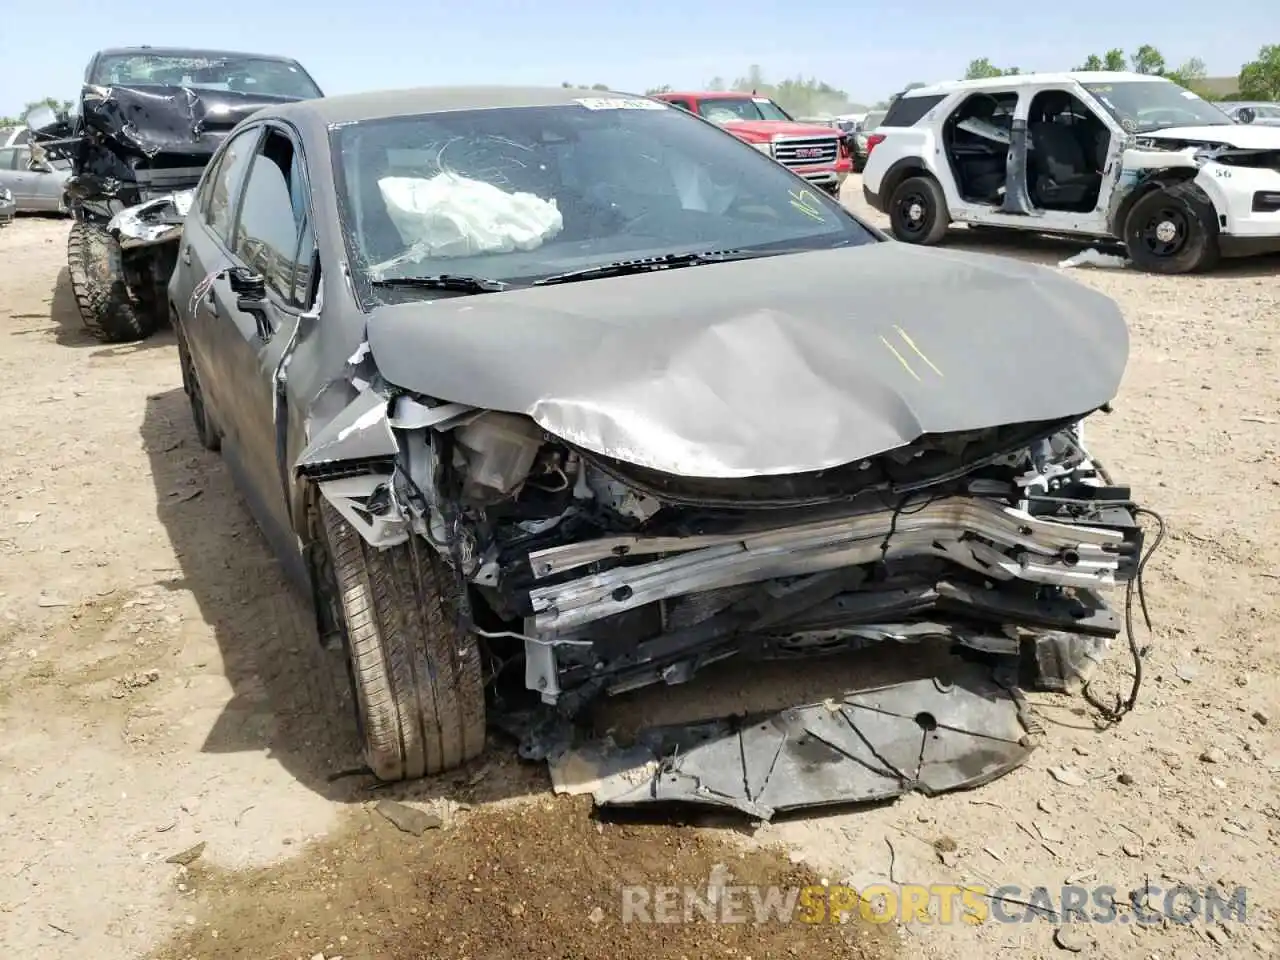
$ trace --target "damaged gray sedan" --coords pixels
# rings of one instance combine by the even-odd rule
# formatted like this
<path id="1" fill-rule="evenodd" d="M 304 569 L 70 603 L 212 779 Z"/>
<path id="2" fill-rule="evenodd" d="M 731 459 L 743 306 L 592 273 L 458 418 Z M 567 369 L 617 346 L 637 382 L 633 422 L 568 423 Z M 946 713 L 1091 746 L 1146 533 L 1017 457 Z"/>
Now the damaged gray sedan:
<path id="1" fill-rule="evenodd" d="M 1135 504 L 1086 451 L 1081 421 L 1114 398 L 1128 357 L 1127 326 L 1112 300 L 1046 270 L 1006 260 L 893 243 L 766 156 L 702 119 L 641 96 L 564 90 L 483 88 L 365 94 L 273 106 L 240 125 L 207 168 L 184 226 L 181 259 L 170 285 L 185 387 L 201 442 L 222 450 L 257 519 L 315 607 L 320 636 L 348 650 L 366 758 L 376 776 L 393 780 L 450 770 L 482 752 L 486 729 L 527 698 L 525 715 L 571 719 L 601 695 L 689 679 L 705 666 L 731 657 L 779 660 L 932 637 L 981 654 L 1023 655 L 1046 637 L 1116 637 L 1121 627 L 1101 593 L 1138 575 L 1142 539 Z"/>

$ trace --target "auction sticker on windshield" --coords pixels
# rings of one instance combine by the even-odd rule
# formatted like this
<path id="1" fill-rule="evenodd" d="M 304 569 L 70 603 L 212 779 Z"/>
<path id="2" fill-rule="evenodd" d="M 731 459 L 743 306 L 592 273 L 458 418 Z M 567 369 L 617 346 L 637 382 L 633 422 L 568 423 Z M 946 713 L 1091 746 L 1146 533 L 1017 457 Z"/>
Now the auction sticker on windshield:
<path id="1" fill-rule="evenodd" d="M 658 110 L 665 109 L 667 105 L 660 101 L 638 98 L 579 98 L 574 101 L 588 109 L 597 110 L 626 109 L 635 109 Z"/>

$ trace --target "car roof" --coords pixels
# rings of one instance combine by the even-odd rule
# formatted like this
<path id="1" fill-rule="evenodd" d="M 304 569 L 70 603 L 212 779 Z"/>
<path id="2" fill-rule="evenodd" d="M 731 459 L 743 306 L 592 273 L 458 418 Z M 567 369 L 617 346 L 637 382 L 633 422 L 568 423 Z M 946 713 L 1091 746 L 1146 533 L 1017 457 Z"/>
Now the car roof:
<path id="1" fill-rule="evenodd" d="M 946 95 L 957 92 L 1027 85 L 1080 83 L 1085 84 L 1155 81 L 1173 82 L 1159 76 L 1129 72 L 1092 71 L 1019 74 L 969 80 L 945 81 L 904 91 L 901 96 L 905 98 L 924 96 Z"/>
<path id="2" fill-rule="evenodd" d="M 172 47 L 136 46 L 132 47 L 109 48 L 98 51 L 94 59 L 106 56 L 134 55 L 175 56 L 190 56 L 238 58 L 247 58 L 294 63 L 298 63 L 293 58 L 272 54 L 264 54 L 191 47 Z"/>
<path id="3" fill-rule="evenodd" d="M 618 92 L 556 87 L 487 86 L 460 86 L 456 87 L 429 87 L 367 92 L 301 101 L 270 108 L 270 114 L 284 117 L 311 118 L 325 125 L 343 124 L 404 116 L 452 111 L 565 105 L 602 97 L 622 97 L 630 99 L 645 99 L 639 95 Z"/>

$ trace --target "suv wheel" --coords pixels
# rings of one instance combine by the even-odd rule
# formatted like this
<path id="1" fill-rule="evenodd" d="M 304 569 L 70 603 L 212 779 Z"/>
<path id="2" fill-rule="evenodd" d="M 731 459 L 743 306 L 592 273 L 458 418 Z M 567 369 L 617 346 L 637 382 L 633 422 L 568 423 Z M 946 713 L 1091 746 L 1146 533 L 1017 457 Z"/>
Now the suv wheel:
<path id="1" fill-rule="evenodd" d="M 889 203 L 889 212 L 892 232 L 898 240 L 909 243 L 930 245 L 938 243 L 944 236 L 950 223 L 949 213 L 941 187 L 935 179 L 929 176 L 917 176 L 906 179 L 893 190 Z"/>
<path id="2" fill-rule="evenodd" d="M 374 775 L 385 781 L 410 779 L 454 769 L 479 755 L 485 747 L 485 702 L 477 637 L 460 633 L 456 624 L 453 577 L 446 566 L 416 538 L 387 549 L 371 548 L 330 503 L 320 501 L 321 523 L 338 597 L 337 610 L 345 640 L 365 758 Z"/>
<path id="3" fill-rule="evenodd" d="M 1216 216 L 1211 203 L 1199 188 L 1188 184 L 1154 190 L 1139 198 L 1131 209 L 1125 222 L 1123 238 L 1130 257 L 1139 268 L 1151 273 L 1168 274 L 1182 274 L 1206 270 L 1216 264 L 1220 254 Z"/>

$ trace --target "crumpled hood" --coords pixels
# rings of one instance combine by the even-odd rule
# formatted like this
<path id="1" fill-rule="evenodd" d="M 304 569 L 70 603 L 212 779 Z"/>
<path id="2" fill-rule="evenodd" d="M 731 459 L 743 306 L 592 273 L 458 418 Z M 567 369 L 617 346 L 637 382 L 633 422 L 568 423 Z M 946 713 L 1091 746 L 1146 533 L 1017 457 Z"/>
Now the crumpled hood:
<path id="1" fill-rule="evenodd" d="M 1049 269 L 979 254 L 882 243 L 537 288 L 378 307 L 366 325 L 370 352 L 381 374 L 392 384 L 442 400 L 528 415 L 550 433 L 594 452 L 659 471 L 691 477 L 731 478 L 813 471 L 869 457 L 913 442 L 922 435 L 1084 415 L 1114 398 L 1127 361 L 1129 332 L 1114 301 Z"/>
<path id="2" fill-rule="evenodd" d="M 177 86 L 105 86 L 86 85 L 82 103 L 86 125 L 149 157 L 162 153 L 211 154 L 230 130 L 242 120 L 269 105 L 292 102 L 297 98 Z"/>
<path id="3" fill-rule="evenodd" d="M 1165 128 L 1153 132 L 1139 134 L 1143 138 L 1177 141 L 1197 141 L 1207 143 L 1219 143 L 1241 149 L 1256 149 L 1263 150 L 1280 149 L 1280 128 L 1261 125 L 1225 124 L 1220 125 Z"/>

